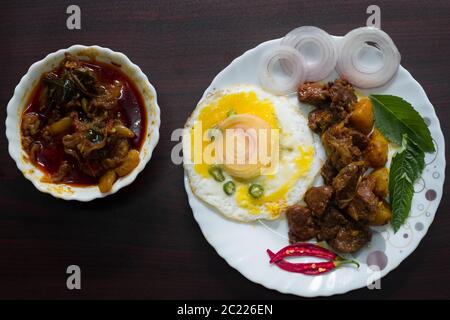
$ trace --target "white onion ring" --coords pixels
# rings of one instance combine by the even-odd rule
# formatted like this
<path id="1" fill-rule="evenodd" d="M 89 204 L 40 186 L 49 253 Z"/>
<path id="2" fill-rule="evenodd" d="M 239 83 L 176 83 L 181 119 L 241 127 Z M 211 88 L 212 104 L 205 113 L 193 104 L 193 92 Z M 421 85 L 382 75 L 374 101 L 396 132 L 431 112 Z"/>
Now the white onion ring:
<path id="1" fill-rule="evenodd" d="M 338 50 L 335 41 L 328 33 L 321 29 L 313 26 L 304 26 L 295 29 L 288 33 L 282 40 L 281 44 L 295 48 L 303 57 L 307 71 L 306 81 L 311 81 L 313 82 L 325 79 L 331 72 L 335 69 L 338 57 Z M 319 51 L 308 54 L 307 51 L 314 45 Z"/>
<path id="2" fill-rule="evenodd" d="M 278 95 L 284 95 L 296 92 L 298 85 L 305 81 L 306 74 L 303 59 L 299 52 L 291 47 L 283 46 L 279 46 L 266 54 L 265 54 L 261 60 L 258 72 L 258 77 L 261 84 L 264 89 Z M 284 74 L 287 78 L 281 81 L 274 78 L 274 68 L 277 62 L 278 62 L 284 66 Z"/>
<path id="3" fill-rule="evenodd" d="M 372 27 L 362 27 L 353 30 L 346 34 L 341 43 L 338 62 L 336 68 L 338 73 L 344 78 L 354 85 L 361 88 L 372 88 L 381 86 L 388 82 L 396 73 L 400 64 L 401 57 L 399 51 L 390 37 L 382 30 Z M 377 54 L 382 54 L 382 66 L 374 65 L 371 66 L 363 63 L 360 59 L 359 55 L 363 54 L 363 50 L 372 47 L 378 49 Z"/>

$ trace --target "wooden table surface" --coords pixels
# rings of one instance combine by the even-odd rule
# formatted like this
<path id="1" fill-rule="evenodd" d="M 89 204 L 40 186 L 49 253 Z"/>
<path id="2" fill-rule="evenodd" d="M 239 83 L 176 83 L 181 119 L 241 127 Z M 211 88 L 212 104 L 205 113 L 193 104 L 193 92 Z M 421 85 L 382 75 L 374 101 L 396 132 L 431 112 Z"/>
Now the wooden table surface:
<path id="1" fill-rule="evenodd" d="M 87 203 L 67 202 L 39 192 L 22 175 L 9 155 L 3 125 L 0 137 L 0 298 L 79 298 L 268 299 L 297 298 L 267 289 L 246 279 L 226 263 L 204 239 L 192 215 L 183 186 L 183 168 L 171 163 L 170 152 L 175 143 L 170 141 L 171 131 L 182 126 L 204 91 L 216 74 L 242 53 L 264 41 L 280 37 L 299 25 L 316 25 L 335 35 L 342 35 L 355 27 L 365 25 L 367 7 L 373 1 L 276 1 L 270 0 L 210 1 L 93 1 L 79 0 L 74 2 L 81 7 L 82 29 L 69 31 L 66 27 L 68 1 L 3 1 L 0 5 L 0 105 L 4 107 L 0 117 L 2 125 L 6 116 L 6 106 L 16 86 L 31 64 L 43 58 L 46 54 L 74 44 L 99 45 L 123 52 L 147 74 L 157 90 L 162 117 L 160 141 L 149 164 L 132 185 L 109 197 Z M 402 54 L 402 64 L 423 86 L 436 110 L 445 136 L 450 132 L 450 94 L 448 78 L 450 70 L 450 1 L 383 1 L 379 0 L 375 3 L 381 7 L 382 28 L 391 35 Z M 398 299 L 403 298 L 450 298 L 450 202 L 447 179 L 442 201 L 433 224 L 415 252 L 381 281 L 382 290 L 362 289 L 334 297 L 343 299 L 370 298 Z M 73 264 L 80 265 L 82 272 L 82 291 L 66 290 L 66 267 Z"/>

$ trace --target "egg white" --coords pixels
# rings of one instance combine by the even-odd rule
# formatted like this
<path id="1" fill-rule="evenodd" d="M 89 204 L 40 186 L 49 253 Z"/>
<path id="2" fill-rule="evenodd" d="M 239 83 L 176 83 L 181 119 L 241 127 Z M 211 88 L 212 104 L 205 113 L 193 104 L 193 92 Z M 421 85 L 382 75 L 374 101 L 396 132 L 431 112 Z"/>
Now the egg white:
<path id="1" fill-rule="evenodd" d="M 243 221 L 253 221 L 259 219 L 273 220 L 279 218 L 286 207 L 302 200 L 305 193 L 319 173 L 323 160 L 320 143 L 314 139 L 306 118 L 297 105 L 295 105 L 286 98 L 273 95 L 253 85 L 236 85 L 213 93 L 201 100 L 187 121 L 183 138 L 184 167 L 188 177 L 191 189 L 196 196 L 219 211 L 228 218 Z M 260 176 L 251 181 L 264 186 L 265 195 L 269 195 L 283 186 L 290 185 L 289 189 L 280 201 L 274 202 L 243 205 L 243 200 L 245 196 L 242 191 L 243 186 L 237 188 L 241 190 L 230 196 L 226 195 L 223 189 L 223 183 L 217 182 L 211 177 L 206 177 L 196 171 L 195 166 L 187 159 L 191 145 L 190 132 L 202 109 L 227 95 L 241 92 L 254 92 L 259 100 L 269 100 L 273 106 L 280 130 L 280 161 L 277 173 L 270 176 Z M 301 176 L 292 178 L 296 169 L 295 160 L 302 150 L 309 150 L 312 156 L 309 167 Z M 225 181 L 235 180 L 224 171 Z"/>

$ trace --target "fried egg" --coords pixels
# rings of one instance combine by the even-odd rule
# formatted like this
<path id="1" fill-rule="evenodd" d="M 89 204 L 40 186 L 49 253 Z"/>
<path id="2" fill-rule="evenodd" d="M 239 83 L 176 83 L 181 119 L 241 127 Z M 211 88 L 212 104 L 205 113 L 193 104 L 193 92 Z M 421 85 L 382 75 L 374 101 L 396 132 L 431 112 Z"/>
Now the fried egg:
<path id="1" fill-rule="evenodd" d="M 183 138 L 184 167 L 193 193 L 199 198 L 216 209 L 226 217 L 241 221 L 251 221 L 259 219 L 273 220 L 279 218 L 288 206 L 302 200 L 305 192 L 311 185 L 320 169 L 322 161 L 317 154 L 318 145 L 315 141 L 304 114 L 286 98 L 273 95 L 256 86 L 248 85 L 238 85 L 214 92 L 201 100 L 186 123 Z M 229 131 L 235 134 L 229 136 Z"/>

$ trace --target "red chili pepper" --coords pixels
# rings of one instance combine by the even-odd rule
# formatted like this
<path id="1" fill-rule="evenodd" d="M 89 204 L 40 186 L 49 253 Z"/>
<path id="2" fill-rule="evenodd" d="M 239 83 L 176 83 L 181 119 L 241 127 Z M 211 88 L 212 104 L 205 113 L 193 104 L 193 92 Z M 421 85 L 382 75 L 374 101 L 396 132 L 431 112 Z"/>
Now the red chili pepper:
<path id="1" fill-rule="evenodd" d="M 282 260 L 276 262 L 277 266 L 286 271 L 300 273 L 308 275 L 317 275 L 325 273 L 330 271 L 345 264 L 350 264 L 350 263 L 354 264 L 359 268 L 359 263 L 353 260 L 343 260 L 338 257 L 336 260 L 324 262 L 302 263 L 293 263 Z M 267 252 L 272 260 L 275 256 L 275 253 L 268 249 Z"/>
<path id="2" fill-rule="evenodd" d="M 335 260 L 338 256 L 332 251 L 318 245 L 310 243 L 297 243 L 285 247 L 280 250 L 270 259 L 270 264 L 281 260 L 286 257 L 293 256 L 311 256 L 321 258 L 328 260 Z"/>

